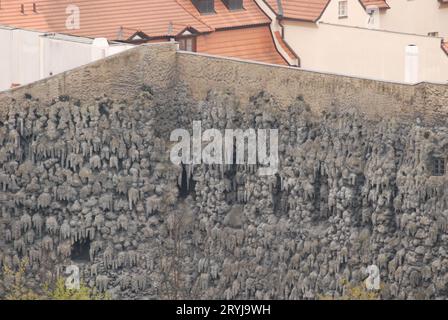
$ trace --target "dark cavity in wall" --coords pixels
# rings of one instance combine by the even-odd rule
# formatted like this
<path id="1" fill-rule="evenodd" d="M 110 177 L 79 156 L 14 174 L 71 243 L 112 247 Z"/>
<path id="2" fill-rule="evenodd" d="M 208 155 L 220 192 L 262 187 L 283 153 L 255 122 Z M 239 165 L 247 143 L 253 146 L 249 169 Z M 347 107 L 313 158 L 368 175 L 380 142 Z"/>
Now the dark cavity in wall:
<path id="1" fill-rule="evenodd" d="M 179 191 L 179 197 L 183 199 L 187 198 L 188 196 L 193 194 L 195 189 L 195 182 L 192 177 L 188 174 L 186 167 L 183 163 L 182 165 L 182 177 L 180 185 L 178 185 Z"/>
<path id="2" fill-rule="evenodd" d="M 88 239 L 80 239 L 75 242 L 72 246 L 71 255 L 71 259 L 72 261 L 81 263 L 90 261 L 90 253 L 89 255 L 90 249 L 90 240 Z"/>
<path id="3" fill-rule="evenodd" d="M 275 215 L 280 214 L 287 212 L 283 202 L 283 193 L 281 187 L 281 178 L 279 174 L 278 173 L 274 176 L 276 176 L 276 185 L 274 186 L 273 193 L 273 207 Z"/>
<path id="4" fill-rule="evenodd" d="M 231 191 L 226 191 L 225 195 L 227 204 L 231 205 L 235 202 L 236 198 L 237 185 L 236 184 L 235 178 L 238 170 L 237 159 L 237 146 L 236 139 L 234 136 L 233 143 L 233 151 L 232 164 L 229 166 L 224 175 L 230 181 L 231 185 Z"/>
<path id="5" fill-rule="evenodd" d="M 361 227 L 363 223 L 362 218 L 362 212 L 358 209 L 362 207 L 362 200 L 363 198 L 362 193 L 362 189 L 365 184 L 366 179 L 364 175 L 365 174 L 358 174 L 355 180 L 354 195 L 352 203 L 352 212 L 353 222 L 355 226 L 360 227 Z M 364 222 L 370 225 L 372 220 Z"/>

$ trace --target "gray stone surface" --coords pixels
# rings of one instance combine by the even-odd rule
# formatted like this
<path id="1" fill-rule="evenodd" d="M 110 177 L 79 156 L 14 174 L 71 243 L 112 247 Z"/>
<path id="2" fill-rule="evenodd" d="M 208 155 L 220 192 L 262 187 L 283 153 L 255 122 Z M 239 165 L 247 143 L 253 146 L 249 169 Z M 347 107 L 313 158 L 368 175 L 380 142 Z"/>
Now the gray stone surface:
<path id="1" fill-rule="evenodd" d="M 359 285 L 366 275 L 362 271 L 370 264 L 379 265 L 383 287 L 382 297 L 400 299 L 433 298 L 447 299 L 448 293 L 448 210 L 446 190 L 447 178 L 431 176 L 433 157 L 446 157 L 448 130 L 445 115 L 434 119 L 443 98 L 430 94 L 425 95 L 425 101 L 436 101 L 421 107 L 432 110 L 415 117 L 415 110 L 399 114 L 395 104 L 390 105 L 393 113 L 370 112 L 366 98 L 356 107 L 329 102 L 309 103 L 299 88 L 294 98 L 285 99 L 275 90 L 254 90 L 258 85 L 247 85 L 248 98 L 229 84 L 220 86 L 211 82 L 205 96 L 206 85 L 200 79 L 187 81 L 184 65 L 175 64 L 175 54 L 162 48 L 161 56 L 174 63 L 170 67 L 158 65 L 155 53 L 142 55 L 154 59 L 135 79 L 115 71 L 112 63 L 100 72 L 130 80 L 127 91 L 117 91 L 121 84 L 112 78 L 108 84 L 96 84 L 92 65 L 74 72 L 91 74 L 92 78 L 82 86 L 38 96 L 44 83 L 12 91 L 0 98 L 0 265 L 16 268 L 23 256 L 29 258 L 27 278 L 36 285 L 63 273 L 64 267 L 74 263 L 80 266 L 82 279 L 89 285 L 111 292 L 115 298 L 133 299 L 202 298 L 245 299 L 295 299 L 316 298 L 321 294 L 338 296 L 344 294 L 343 279 Z M 169 134 L 175 128 L 191 129 L 193 120 L 202 120 L 204 128 L 278 128 L 280 136 L 280 170 L 277 176 L 260 177 L 251 166 L 175 166 L 168 159 L 170 149 Z M 73 260 L 77 250 L 86 248 L 87 256 Z M 207 58 L 203 59 L 209 70 L 220 70 Z M 240 62 L 229 62 L 223 68 L 239 68 Z M 159 72 L 146 76 L 153 63 Z M 384 83 L 385 99 L 393 90 Z M 278 68 L 279 77 L 290 69 Z M 272 67 L 253 65 L 255 70 Z M 47 84 L 61 79 L 52 77 Z M 116 57 L 118 65 L 126 64 Z"/>

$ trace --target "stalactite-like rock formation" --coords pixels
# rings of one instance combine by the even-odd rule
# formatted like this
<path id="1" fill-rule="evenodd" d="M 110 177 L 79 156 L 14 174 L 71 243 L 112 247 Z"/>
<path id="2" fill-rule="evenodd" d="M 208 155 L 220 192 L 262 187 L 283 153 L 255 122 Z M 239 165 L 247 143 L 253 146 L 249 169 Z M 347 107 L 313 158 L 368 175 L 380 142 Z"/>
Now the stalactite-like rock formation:
<path id="1" fill-rule="evenodd" d="M 336 107 L 321 115 L 314 115 L 300 96 L 292 106 L 282 106 L 266 93 L 260 93 L 243 106 L 229 93 L 211 92 L 204 102 L 192 101 L 183 90 L 166 95 L 154 93 L 145 86 L 134 101 L 114 101 L 102 96 L 90 105 L 65 96 L 48 106 L 33 99 L 19 99 L 8 106 L 7 118 L 0 119 L 0 264 L 15 268 L 23 257 L 29 258 L 28 277 L 35 278 L 50 271 L 55 274 L 65 266 L 77 264 L 86 283 L 120 298 L 150 298 L 297 299 L 316 298 L 320 294 L 339 296 L 343 294 L 342 279 L 358 284 L 365 278 L 364 269 L 372 263 L 380 268 L 383 298 L 448 298 L 448 211 L 447 178 L 433 175 L 434 159 L 447 157 L 448 128 L 401 121 L 397 118 L 372 120 L 353 110 L 338 111 Z M 203 129 L 279 129 L 280 168 L 276 176 L 258 176 L 253 165 L 174 165 L 169 160 L 169 133 L 176 128 L 191 129 L 193 120 L 202 120 Z"/>

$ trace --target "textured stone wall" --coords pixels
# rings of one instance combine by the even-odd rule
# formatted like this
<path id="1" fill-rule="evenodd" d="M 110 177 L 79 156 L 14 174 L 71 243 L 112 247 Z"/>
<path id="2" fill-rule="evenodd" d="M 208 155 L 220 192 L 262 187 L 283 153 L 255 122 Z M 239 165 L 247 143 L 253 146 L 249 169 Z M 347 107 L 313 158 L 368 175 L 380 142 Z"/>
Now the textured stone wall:
<path id="1" fill-rule="evenodd" d="M 35 286 L 64 272 L 65 267 L 73 263 L 81 267 L 81 277 L 87 284 L 112 293 L 115 298 L 147 298 L 301 299 L 344 294 L 343 279 L 358 285 L 366 275 L 362 272 L 370 263 L 380 267 L 383 298 L 448 298 L 448 208 L 446 191 L 447 177 L 432 177 L 432 158 L 447 156 L 448 128 L 443 122 L 447 116 L 439 116 L 441 125 L 434 125 L 429 109 L 436 113 L 445 107 L 442 93 L 445 87 L 426 85 L 414 87 L 369 82 L 366 87 L 346 95 L 350 102 L 338 104 L 346 91 L 367 80 L 339 78 L 332 88 L 315 84 L 316 95 L 322 94 L 322 101 L 312 97 L 309 89 L 290 82 L 298 89 L 293 93 L 273 84 L 277 81 L 312 76 L 288 69 L 172 53 L 169 49 L 160 57 L 175 58 L 177 64 L 163 65 L 145 47 L 126 57 L 151 56 L 139 77 L 113 71 L 116 65 L 124 66 L 120 59 L 77 71 L 78 77 L 101 78 L 94 70 L 128 80 L 126 91 L 117 80 L 109 79 L 108 84 L 93 82 L 70 89 L 51 91 L 45 98 L 32 86 L 9 92 L 7 97 L 0 97 L 0 264 L 14 268 L 26 256 L 29 261 L 27 276 L 30 284 Z M 170 149 L 169 134 L 175 128 L 191 129 L 193 120 L 201 120 L 204 128 L 278 128 L 280 137 L 280 168 L 277 176 L 260 177 L 253 166 L 175 166 L 168 159 Z M 388 98 L 392 112 L 368 112 Z M 397 113 L 406 102 L 421 113 L 418 119 L 409 112 Z M 372 102 L 360 98 L 364 91 L 371 92 Z M 48 88 L 61 81 L 62 77 L 47 81 Z M 226 71 L 226 75 L 219 84 L 214 78 Z M 420 107 L 416 101 L 434 101 Z M 153 69 L 158 71 L 149 76 L 141 76 Z M 358 106 L 350 105 L 357 94 Z M 339 99 L 329 99 L 332 91 Z M 0 296 L 5 292 L 1 283 Z"/>
<path id="2" fill-rule="evenodd" d="M 163 43 L 165 44 L 152 44 L 144 45 L 90 64 L 54 76 L 16 89 L 0 93 L 0 114 L 6 111 L 5 105 L 9 104 L 11 100 L 28 94 L 41 101 L 47 103 L 63 95 L 74 95 L 82 101 L 92 101 L 98 96 L 105 93 L 112 98 L 123 99 L 132 97 L 143 82 L 158 90 L 164 90 L 174 85 L 176 56 L 176 44 Z"/>
<path id="3" fill-rule="evenodd" d="M 365 115 L 370 117 L 387 116 L 403 118 L 411 120 L 418 118 L 422 120 L 437 121 L 448 112 L 448 86 L 424 83 L 412 85 L 385 82 L 299 70 L 289 67 L 281 67 L 250 63 L 185 52 L 178 52 L 176 62 L 178 82 L 188 86 L 191 93 L 196 99 L 204 99 L 211 87 L 229 91 L 236 96 L 242 103 L 246 103 L 252 96 L 263 90 L 271 94 L 282 104 L 286 105 L 292 103 L 301 94 L 310 106 L 313 112 L 321 113 L 335 106 L 342 110 L 349 109 L 354 107 Z"/>

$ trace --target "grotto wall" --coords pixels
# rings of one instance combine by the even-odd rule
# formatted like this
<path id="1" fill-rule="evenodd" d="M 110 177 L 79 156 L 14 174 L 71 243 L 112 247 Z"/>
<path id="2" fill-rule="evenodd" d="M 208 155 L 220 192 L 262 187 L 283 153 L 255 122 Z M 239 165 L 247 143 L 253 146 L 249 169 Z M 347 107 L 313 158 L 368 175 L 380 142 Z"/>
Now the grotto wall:
<path id="1" fill-rule="evenodd" d="M 365 277 L 364 268 L 373 263 L 380 268 L 383 299 L 448 298 L 448 208 L 446 190 L 447 176 L 433 176 L 433 159 L 447 158 L 448 128 L 441 110 L 445 107 L 446 87 L 432 85 L 408 86 L 308 73 L 291 69 L 175 52 L 169 45 L 151 48 L 144 47 L 101 64 L 95 64 L 0 96 L 0 264 L 15 269 L 26 256 L 28 282 L 37 288 L 46 280 L 62 275 L 69 264 L 79 265 L 83 281 L 118 298 L 128 299 L 205 298 L 242 299 L 312 299 L 324 295 L 342 296 L 345 289 L 343 279 L 359 285 Z M 171 130 L 178 128 L 191 129 L 194 120 L 201 120 L 204 128 L 277 128 L 279 132 L 280 169 L 276 176 L 258 176 L 254 166 L 235 165 L 213 166 L 175 166 L 169 160 Z M 147 65 L 132 67 L 128 76 L 125 65 L 145 60 Z M 65 85 L 72 79 L 86 79 L 73 87 Z M 315 94 L 321 99 L 312 97 L 309 81 L 314 81 Z M 0 284 L 0 298 L 6 291 L 5 281 Z M 389 111 L 377 112 L 388 101 Z M 161 50 L 160 58 L 150 50 Z M 411 110 L 398 112 L 407 105 Z M 159 64 L 165 59 L 172 64 Z"/>
<path id="2" fill-rule="evenodd" d="M 164 90 L 174 85 L 176 56 L 176 43 L 164 43 L 162 44 L 146 44 L 92 63 L 9 91 L 0 92 L 0 105 L 8 104 L 11 100 L 26 94 L 47 103 L 54 99 L 64 95 L 74 95 L 82 101 L 92 101 L 99 93 L 106 93 L 112 98 L 126 98 L 133 97 L 137 89 L 141 88 L 141 83 L 145 83 L 158 90 Z M 4 111 L 4 107 L 0 109 L 0 113 Z"/>
<path id="3" fill-rule="evenodd" d="M 287 105 L 292 103 L 299 94 L 306 100 L 313 112 L 321 113 L 328 109 L 338 108 L 342 110 L 349 109 L 354 107 L 366 115 L 373 117 L 386 115 L 412 121 L 418 119 L 436 122 L 448 112 L 448 86 L 439 84 L 423 83 L 412 85 L 343 76 L 302 70 L 295 68 L 261 64 L 188 52 L 178 52 L 176 66 L 177 82 L 184 84 L 195 98 L 199 100 L 205 99 L 210 88 L 218 88 L 231 92 L 243 103 L 247 103 L 251 97 L 263 90 L 268 92 L 272 95 L 282 104 Z"/>

